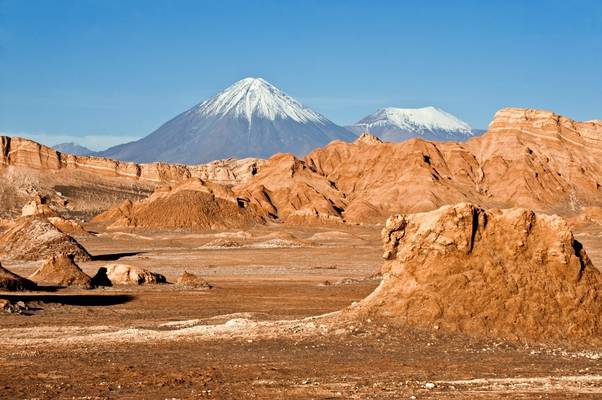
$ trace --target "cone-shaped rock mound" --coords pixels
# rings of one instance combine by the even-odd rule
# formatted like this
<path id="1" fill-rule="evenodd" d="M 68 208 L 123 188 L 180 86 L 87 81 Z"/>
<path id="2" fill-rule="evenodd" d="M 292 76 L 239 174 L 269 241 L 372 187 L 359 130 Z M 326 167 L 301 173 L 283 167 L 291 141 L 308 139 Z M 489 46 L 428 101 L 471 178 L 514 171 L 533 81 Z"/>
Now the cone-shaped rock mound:
<path id="1" fill-rule="evenodd" d="M 37 288 L 35 283 L 12 272 L 6 269 L 0 265 L 0 290 L 11 291 L 34 290 Z"/>
<path id="2" fill-rule="evenodd" d="M 207 182 L 194 178 L 174 186 L 165 186 L 157 188 L 150 197 L 142 201 L 134 203 L 127 201 L 94 218 L 91 222 L 103 224 L 110 228 L 136 227 L 154 229 L 184 228 L 193 229 L 213 229 L 242 227 L 264 222 L 263 213 L 246 199 L 237 197 L 229 188 L 215 183 Z"/>
<path id="3" fill-rule="evenodd" d="M 61 231 L 45 218 L 35 217 L 23 217 L 18 219 L 14 226 L 0 235 L 0 256 L 6 259 L 35 261 L 45 259 L 57 253 L 64 253 L 74 255 L 76 260 L 81 261 L 86 261 L 91 259 L 90 255 L 75 239 Z"/>
<path id="4" fill-rule="evenodd" d="M 47 258 L 45 263 L 28 278 L 40 285 L 59 286 L 65 287 L 70 286 L 74 286 L 89 289 L 93 287 L 91 278 L 81 270 L 81 269 L 74 261 L 74 255 L 70 254 L 63 253 Z"/>
<path id="5" fill-rule="evenodd" d="M 392 318 L 404 323 L 428 328 L 434 327 L 476 335 L 494 336 L 529 341 L 602 341 L 602 274 L 594 267 L 580 243 L 575 240 L 565 221 L 561 217 L 538 214 L 526 209 L 486 210 L 470 204 L 463 203 L 453 206 L 445 206 L 435 211 L 389 218 L 382 232 L 386 261 L 383 267 L 383 282 L 373 293 L 350 310 L 361 314 L 366 313 Z"/>
<path id="6" fill-rule="evenodd" d="M 210 289 L 213 287 L 205 279 L 197 275 L 184 271 L 178 279 L 177 284 L 181 286 L 197 289 Z"/>

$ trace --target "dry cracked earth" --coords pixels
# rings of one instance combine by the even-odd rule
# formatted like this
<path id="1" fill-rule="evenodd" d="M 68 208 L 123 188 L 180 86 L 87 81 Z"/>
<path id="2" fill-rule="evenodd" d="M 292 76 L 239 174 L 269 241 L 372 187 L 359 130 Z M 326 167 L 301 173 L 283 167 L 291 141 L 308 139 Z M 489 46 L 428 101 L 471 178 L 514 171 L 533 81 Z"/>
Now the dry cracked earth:
<path id="1" fill-rule="evenodd" d="M 322 228 L 300 228 L 269 224 L 246 231 L 202 232 L 101 232 L 96 236 L 77 238 L 95 258 L 79 265 L 92 276 L 100 266 L 117 260 L 163 274 L 173 283 L 184 270 L 203 276 L 215 287 L 210 290 L 184 289 L 172 284 L 85 290 L 71 288 L 45 292 L 1 293 L 0 297 L 28 305 L 27 315 L 0 314 L 0 397 L 8 399 L 186 399 L 190 398 L 225 399 L 481 399 L 508 398 L 531 399 L 602 398 L 602 351 L 585 346 L 535 345 L 498 340 L 472 338 L 436 330 L 424 331 L 377 319 L 352 321 L 337 317 L 337 311 L 369 295 L 379 283 L 377 274 L 382 264 L 382 245 L 379 226 Z M 602 227 L 581 227 L 574 235 L 583 243 L 595 265 L 602 265 Z M 26 277 L 38 267 L 38 262 L 6 262 L 2 265 Z"/>

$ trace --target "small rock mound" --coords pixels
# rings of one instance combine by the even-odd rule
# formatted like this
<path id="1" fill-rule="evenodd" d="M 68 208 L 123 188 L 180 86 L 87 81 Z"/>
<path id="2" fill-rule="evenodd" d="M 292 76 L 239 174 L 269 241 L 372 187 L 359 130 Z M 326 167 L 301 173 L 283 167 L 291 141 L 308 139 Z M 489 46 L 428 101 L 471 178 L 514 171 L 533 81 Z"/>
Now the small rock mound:
<path id="1" fill-rule="evenodd" d="M 385 251 L 382 283 L 373 293 L 350 310 L 388 317 L 416 326 L 434 327 L 476 335 L 494 336 L 529 341 L 600 341 L 602 337 L 602 273 L 594 267 L 580 243 L 575 240 L 565 220 L 557 216 L 538 214 L 526 209 L 487 210 L 464 203 L 453 206 L 445 206 L 433 212 L 397 216 L 389 219 L 382 233 Z"/>
<path id="2" fill-rule="evenodd" d="M 178 285 L 191 288 L 200 289 L 211 289 L 213 286 L 208 283 L 205 279 L 197 275 L 184 271 L 180 277 L 177 282 Z"/>
<path id="3" fill-rule="evenodd" d="M 51 257 L 37 270 L 28 278 L 38 284 L 45 285 L 66 287 L 71 286 L 79 287 L 87 289 L 93 288 L 92 280 L 88 275 L 84 273 L 78 265 L 74 261 L 74 255 L 70 254 L 62 253 Z"/>
<path id="4" fill-rule="evenodd" d="M 151 272 L 139 267 L 123 264 L 111 264 L 104 267 L 106 276 L 113 285 L 133 285 L 156 284 L 160 284 L 167 283 L 165 276 L 157 273 Z"/>
<path id="5" fill-rule="evenodd" d="M 32 261 L 43 260 L 57 253 L 65 253 L 74 255 L 76 260 L 81 261 L 87 261 L 91 259 L 90 255 L 75 239 L 56 228 L 47 218 L 39 217 L 22 217 L 17 220 L 15 225 L 0 235 L 0 256 L 6 259 Z"/>
<path id="6" fill-rule="evenodd" d="M 36 286 L 35 283 L 12 272 L 6 269 L 0 264 L 0 290 L 12 291 L 35 290 Z"/>

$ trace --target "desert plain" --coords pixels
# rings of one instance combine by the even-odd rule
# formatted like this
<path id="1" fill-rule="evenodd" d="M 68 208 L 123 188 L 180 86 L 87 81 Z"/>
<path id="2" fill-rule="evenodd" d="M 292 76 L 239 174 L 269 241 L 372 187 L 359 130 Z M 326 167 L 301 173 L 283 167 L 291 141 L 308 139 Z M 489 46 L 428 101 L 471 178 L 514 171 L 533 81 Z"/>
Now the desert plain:
<path id="1" fill-rule="evenodd" d="M 0 397 L 86 399 L 127 398 L 387 399 L 600 398 L 602 394 L 602 274 L 598 268 L 602 263 L 602 125 L 598 122 L 580 123 L 543 111 L 511 109 L 500 111 L 485 134 L 464 144 L 414 140 L 393 145 L 365 135 L 354 144 L 335 142 L 301 159 L 281 154 L 269 160 L 228 160 L 208 166 L 142 165 L 62 154 L 24 139 L 3 138 L 0 195 L 3 204 L 0 261 L 12 273 L 35 280 L 37 270 L 53 263 L 52 255 L 66 254 L 93 283 L 85 287 L 36 281 L 33 289 L 0 291 L 5 309 L 0 315 Z M 108 286 L 95 279 L 102 267 L 111 272 L 117 264 L 163 276 L 167 283 L 115 281 Z M 206 283 L 191 286 L 178 281 L 185 270 Z"/>

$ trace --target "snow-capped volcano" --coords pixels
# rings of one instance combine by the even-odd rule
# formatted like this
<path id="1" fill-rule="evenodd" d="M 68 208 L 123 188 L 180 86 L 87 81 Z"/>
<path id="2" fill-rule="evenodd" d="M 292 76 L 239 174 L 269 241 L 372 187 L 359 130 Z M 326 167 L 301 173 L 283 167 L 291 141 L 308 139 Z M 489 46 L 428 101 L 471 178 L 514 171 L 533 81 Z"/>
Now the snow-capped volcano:
<path id="1" fill-rule="evenodd" d="M 413 108 L 394 108 L 390 107 L 378 110 L 347 128 L 358 134 L 368 132 L 387 141 L 400 141 L 415 137 L 421 137 L 428 140 L 443 141 L 460 141 L 473 137 L 476 131 L 472 129 L 470 125 L 449 113 L 435 107 Z"/>
<path id="2" fill-rule="evenodd" d="M 239 81 L 221 92 L 174 118 L 146 137 L 137 141 L 116 146 L 98 154 L 105 157 L 142 162 L 159 161 L 189 163 L 201 163 L 229 157 L 241 158 L 248 157 L 257 157 L 266 158 L 278 152 L 292 152 L 300 156 L 335 139 L 351 141 L 355 139 L 355 135 L 346 129 L 337 125 L 318 113 L 306 107 L 266 81 L 259 78 L 247 78 Z"/>
<path id="3" fill-rule="evenodd" d="M 270 120 L 283 119 L 291 119 L 300 123 L 312 122 L 321 124 L 325 124 L 329 121 L 321 115 L 307 108 L 288 95 L 261 78 L 244 78 L 220 93 L 195 107 L 197 112 L 205 116 L 230 117 L 244 118 L 251 122 L 253 118 L 262 118 Z"/>

